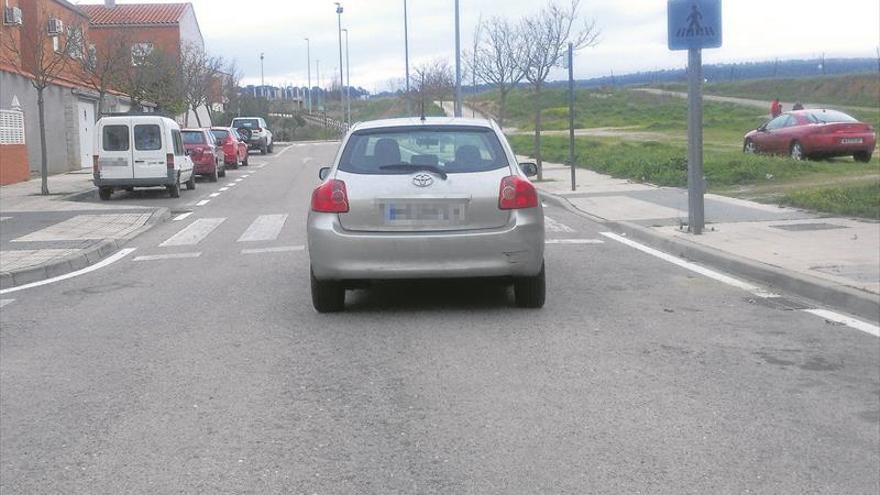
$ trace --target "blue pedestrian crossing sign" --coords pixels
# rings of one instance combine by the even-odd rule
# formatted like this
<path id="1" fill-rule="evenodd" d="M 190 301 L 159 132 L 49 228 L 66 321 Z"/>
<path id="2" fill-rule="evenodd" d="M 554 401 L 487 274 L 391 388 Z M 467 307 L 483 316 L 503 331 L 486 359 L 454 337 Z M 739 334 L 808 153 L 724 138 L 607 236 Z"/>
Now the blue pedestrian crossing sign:
<path id="1" fill-rule="evenodd" d="M 682 50 L 696 48 L 716 48 L 722 46 L 721 0 L 668 0 L 668 46 L 670 50 Z"/>

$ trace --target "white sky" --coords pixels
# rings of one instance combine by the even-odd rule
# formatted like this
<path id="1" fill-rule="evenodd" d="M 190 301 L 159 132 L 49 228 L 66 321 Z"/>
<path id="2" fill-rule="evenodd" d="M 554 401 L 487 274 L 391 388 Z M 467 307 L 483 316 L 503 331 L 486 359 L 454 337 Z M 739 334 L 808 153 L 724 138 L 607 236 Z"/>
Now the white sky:
<path id="1" fill-rule="evenodd" d="M 306 36 L 311 39 L 312 83 L 316 85 L 315 62 L 319 58 L 323 84 L 338 72 L 337 18 L 333 0 L 192 0 L 209 52 L 235 60 L 244 73 L 244 84 L 260 84 L 259 52 L 265 52 L 265 76 L 267 84 L 306 85 Z M 781 58 L 838 57 L 874 57 L 880 42 L 880 0 L 723 0 L 723 48 L 703 51 L 703 63 L 757 61 Z M 670 52 L 666 46 L 666 0 L 581 0 L 581 16 L 596 19 L 602 33 L 600 45 L 575 55 L 575 77 L 585 78 L 647 70 L 683 67 L 686 63 L 686 52 Z M 387 80 L 404 77 L 403 0 L 343 0 L 342 25 L 350 30 L 351 83 L 377 92 L 388 89 Z M 408 0 L 410 66 L 439 56 L 454 60 L 454 0 Z M 514 20 L 538 9 L 546 0 L 460 0 L 463 49 L 471 45 L 473 27 L 479 17 L 503 16 Z M 79 4 L 102 3 L 98 0 L 71 0 Z M 117 0 L 119 4 L 136 2 Z M 561 69 L 556 76 L 564 77 Z"/>

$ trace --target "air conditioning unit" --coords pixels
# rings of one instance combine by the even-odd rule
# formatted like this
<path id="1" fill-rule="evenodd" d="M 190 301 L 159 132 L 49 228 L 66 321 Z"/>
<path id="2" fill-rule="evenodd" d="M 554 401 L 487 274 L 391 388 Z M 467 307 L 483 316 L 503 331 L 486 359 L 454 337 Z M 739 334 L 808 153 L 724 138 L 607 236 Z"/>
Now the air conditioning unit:
<path id="1" fill-rule="evenodd" d="M 48 34 L 52 36 L 59 35 L 63 34 L 63 23 L 61 19 L 52 18 L 54 19 L 49 19 L 48 24 Z"/>
<path id="2" fill-rule="evenodd" d="M 22 25 L 22 12 L 20 8 L 16 7 L 5 7 L 4 12 L 3 19 L 4 25 Z"/>

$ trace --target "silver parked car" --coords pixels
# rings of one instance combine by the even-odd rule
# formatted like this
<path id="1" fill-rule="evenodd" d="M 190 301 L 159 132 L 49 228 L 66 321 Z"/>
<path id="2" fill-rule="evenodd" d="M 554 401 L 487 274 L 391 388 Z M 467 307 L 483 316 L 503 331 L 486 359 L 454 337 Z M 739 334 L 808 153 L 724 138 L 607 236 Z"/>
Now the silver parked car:
<path id="1" fill-rule="evenodd" d="M 492 121 L 453 118 L 379 120 L 355 125 L 345 137 L 332 167 L 322 168 L 319 174 L 322 182 L 313 192 L 307 228 L 311 268 L 311 290 L 314 307 L 320 312 L 341 311 L 344 307 L 345 290 L 371 280 L 482 277 L 501 277 L 513 283 L 517 307 L 542 307 L 545 299 L 544 238 L 544 219 L 541 201 L 528 176 L 536 174 L 534 163 L 519 164 L 500 128 Z"/>

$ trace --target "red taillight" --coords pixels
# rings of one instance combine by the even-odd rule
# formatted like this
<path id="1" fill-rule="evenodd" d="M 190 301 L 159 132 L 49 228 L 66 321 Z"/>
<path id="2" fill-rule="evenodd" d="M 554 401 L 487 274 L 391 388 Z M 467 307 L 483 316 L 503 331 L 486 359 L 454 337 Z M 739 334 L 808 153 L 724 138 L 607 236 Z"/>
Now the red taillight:
<path id="1" fill-rule="evenodd" d="M 167 154 L 166 155 L 166 164 L 168 169 L 173 169 L 175 165 L 175 161 L 174 154 L 170 153 L 169 153 Z"/>
<path id="2" fill-rule="evenodd" d="M 97 175 L 100 173 L 99 156 L 97 155 L 93 155 L 93 174 Z"/>
<path id="3" fill-rule="evenodd" d="M 330 213 L 344 213 L 349 211 L 349 206 L 345 184 L 342 180 L 331 179 L 321 184 L 313 191 L 311 205 L 312 211 Z"/>
<path id="4" fill-rule="evenodd" d="M 500 188 L 499 199 L 499 208 L 504 210 L 509 209 L 519 209 L 537 207 L 538 203 L 538 195 L 535 188 L 528 180 L 518 176 L 509 176 L 502 179 Z"/>

